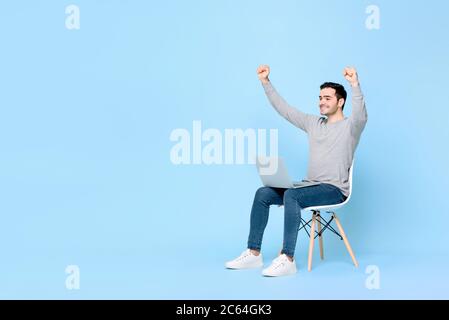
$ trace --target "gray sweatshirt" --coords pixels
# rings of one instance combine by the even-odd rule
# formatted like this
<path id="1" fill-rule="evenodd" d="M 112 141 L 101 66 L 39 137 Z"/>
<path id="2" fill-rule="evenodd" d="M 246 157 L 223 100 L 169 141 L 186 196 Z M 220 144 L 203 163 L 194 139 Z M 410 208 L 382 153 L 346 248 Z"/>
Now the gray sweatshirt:
<path id="1" fill-rule="evenodd" d="M 263 85 L 266 94 L 270 102 L 279 114 L 294 125 L 307 133 L 309 142 L 309 153 L 307 179 L 302 180 L 305 182 L 318 182 L 331 184 L 339 188 L 345 196 L 349 196 L 349 170 L 353 159 L 354 153 L 360 139 L 361 134 L 367 122 L 367 113 L 363 95 L 359 86 L 352 88 L 352 114 L 340 121 L 333 123 L 327 123 L 327 118 L 304 113 L 297 109 L 290 106 L 277 92 L 270 82 Z"/>

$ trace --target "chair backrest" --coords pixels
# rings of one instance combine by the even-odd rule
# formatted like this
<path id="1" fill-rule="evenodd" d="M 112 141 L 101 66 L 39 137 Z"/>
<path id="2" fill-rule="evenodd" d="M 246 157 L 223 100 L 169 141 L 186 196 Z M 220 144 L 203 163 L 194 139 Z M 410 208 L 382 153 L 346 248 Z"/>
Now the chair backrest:
<path id="1" fill-rule="evenodd" d="M 355 159 L 353 157 L 353 160 L 351 166 L 349 170 L 349 194 L 347 198 L 344 202 L 344 203 L 348 202 L 350 198 L 352 193 L 353 179 L 353 173 L 354 163 Z"/>

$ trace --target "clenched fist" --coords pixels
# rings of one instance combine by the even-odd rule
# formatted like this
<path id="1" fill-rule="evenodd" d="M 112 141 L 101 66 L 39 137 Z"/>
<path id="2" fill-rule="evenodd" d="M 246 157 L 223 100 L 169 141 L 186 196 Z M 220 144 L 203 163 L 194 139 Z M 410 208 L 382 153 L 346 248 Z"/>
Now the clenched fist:
<path id="1" fill-rule="evenodd" d="M 356 69 L 351 67 L 345 67 L 343 71 L 343 75 L 347 81 L 351 84 L 351 86 L 355 87 L 359 85 L 358 77 Z"/>
<path id="2" fill-rule="evenodd" d="M 270 72 L 270 67 L 267 65 L 260 65 L 257 69 L 257 73 L 259 80 L 263 83 L 268 83 L 269 81 L 268 77 Z"/>

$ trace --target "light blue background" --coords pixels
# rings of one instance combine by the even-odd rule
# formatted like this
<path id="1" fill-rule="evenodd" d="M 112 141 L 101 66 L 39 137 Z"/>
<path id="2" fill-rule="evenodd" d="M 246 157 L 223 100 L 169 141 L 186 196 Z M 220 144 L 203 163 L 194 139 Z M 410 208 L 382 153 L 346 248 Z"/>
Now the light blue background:
<path id="1" fill-rule="evenodd" d="M 429 298 L 449 298 L 447 208 L 449 172 L 447 100 L 449 7 L 448 1 L 259 1 L 15 1 L 0 4 L 0 111 L 0 298 L 50 299 L 186 299 Z M 204 128 L 279 129 L 279 150 L 295 179 L 304 177 L 307 166 L 307 137 L 276 114 L 268 103 L 254 70 L 262 63 L 272 66 L 271 82 L 290 103 L 308 113 L 318 114 L 317 100 L 319 85 L 325 81 L 345 82 L 340 72 L 347 65 L 357 66 L 370 117 L 356 153 L 353 198 L 339 214 L 361 266 L 355 270 L 341 241 L 329 234 L 325 239 L 326 261 L 320 262 L 316 251 L 313 272 L 306 272 L 307 238 L 300 234 L 297 250 L 298 275 L 276 279 L 262 278 L 259 270 L 234 272 L 223 269 L 223 263 L 239 254 L 245 248 L 253 196 L 260 183 L 254 165 L 173 165 L 170 161 L 170 133 L 177 128 L 192 130 L 192 122 L 200 119 Z M 275 256 L 282 240 L 283 210 L 273 209 L 262 248 L 267 265 Z M 81 30 L 65 29 L 65 6 L 76 3 L 81 11 Z M 67 290 L 65 267 L 73 264 L 81 267 L 81 290 Z M 381 16 L 381 30 L 368 30 L 365 25 L 367 5 L 379 5 Z M 365 286 L 367 265 L 379 266 L 381 289 L 369 291 Z M 352 107 L 348 103 L 344 114 L 349 115 Z"/>

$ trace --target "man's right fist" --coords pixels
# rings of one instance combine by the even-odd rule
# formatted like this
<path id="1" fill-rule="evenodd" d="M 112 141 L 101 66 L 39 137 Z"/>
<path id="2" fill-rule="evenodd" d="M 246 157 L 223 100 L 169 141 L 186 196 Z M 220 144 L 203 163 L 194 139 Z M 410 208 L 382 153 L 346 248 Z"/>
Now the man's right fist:
<path id="1" fill-rule="evenodd" d="M 267 65 L 260 65 L 257 69 L 257 73 L 259 80 L 263 82 L 264 83 L 268 83 L 269 81 L 268 77 L 270 72 L 270 67 Z"/>

